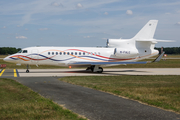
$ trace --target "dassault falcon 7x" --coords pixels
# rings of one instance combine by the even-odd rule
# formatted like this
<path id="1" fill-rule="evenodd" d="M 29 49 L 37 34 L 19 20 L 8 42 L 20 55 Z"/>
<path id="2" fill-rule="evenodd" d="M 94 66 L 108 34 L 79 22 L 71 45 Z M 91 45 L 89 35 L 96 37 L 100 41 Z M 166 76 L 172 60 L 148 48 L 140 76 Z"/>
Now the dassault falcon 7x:
<path id="1" fill-rule="evenodd" d="M 107 42 L 107 46 L 105 47 L 30 47 L 22 49 L 22 50 L 15 54 L 8 56 L 4 59 L 4 61 L 11 62 L 18 64 L 26 64 L 27 68 L 26 72 L 29 72 L 28 67 L 29 69 L 29 65 L 46 65 L 67 66 L 71 67 L 82 66 L 87 67 L 87 70 L 91 70 L 93 72 L 99 72 L 99 73 L 103 72 L 103 67 L 107 66 L 111 66 L 123 64 L 144 64 L 148 62 L 136 62 L 139 60 L 145 59 L 159 54 L 158 50 L 155 50 L 154 47 L 157 42 L 170 42 L 172 41 L 162 40 L 157 40 L 153 38 L 156 28 L 158 21 L 159 20 L 150 20 L 133 38 L 129 39 L 108 39 Z M 163 53 L 154 61 L 159 61 L 163 55 L 165 53 Z"/>

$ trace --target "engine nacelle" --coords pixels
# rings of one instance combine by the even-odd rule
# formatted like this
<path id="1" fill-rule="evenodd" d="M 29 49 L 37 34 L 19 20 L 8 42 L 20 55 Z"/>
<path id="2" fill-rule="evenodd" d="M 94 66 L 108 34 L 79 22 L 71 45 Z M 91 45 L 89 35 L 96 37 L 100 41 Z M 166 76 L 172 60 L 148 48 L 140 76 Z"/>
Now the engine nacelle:
<path id="1" fill-rule="evenodd" d="M 138 50 L 136 48 L 132 49 L 127 49 L 119 48 L 115 48 L 114 51 L 114 55 L 118 57 L 126 58 L 130 58 L 137 57 L 139 54 Z"/>

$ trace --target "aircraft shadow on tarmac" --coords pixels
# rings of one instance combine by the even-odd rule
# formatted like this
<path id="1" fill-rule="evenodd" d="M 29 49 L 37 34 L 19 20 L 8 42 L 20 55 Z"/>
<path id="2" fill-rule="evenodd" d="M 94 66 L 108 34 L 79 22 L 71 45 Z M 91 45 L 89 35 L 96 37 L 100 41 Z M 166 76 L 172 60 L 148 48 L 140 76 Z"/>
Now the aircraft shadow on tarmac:
<path id="1" fill-rule="evenodd" d="M 102 73 L 95 73 L 97 72 L 94 73 L 90 71 L 84 70 L 76 70 L 72 71 L 74 70 L 69 71 L 63 70 L 65 71 L 50 71 L 46 70 L 48 71 L 30 71 L 30 73 L 63 73 L 61 74 L 65 73 L 69 73 L 69 74 L 73 73 L 74 75 L 76 72 L 78 77 L 78 74 L 83 74 L 83 73 L 87 74 L 91 74 L 92 76 L 92 74 L 97 75 L 101 74 L 102 75 L 128 75 L 126 74 L 128 71 L 129 75 L 133 75 L 130 73 L 138 72 L 136 73 L 144 72 L 142 73 L 147 73 L 147 71 L 133 70 L 115 70 L 109 71 L 111 70 L 105 71 Z M 18 72 L 21 73 L 25 73 L 25 71 L 23 72 Z"/>

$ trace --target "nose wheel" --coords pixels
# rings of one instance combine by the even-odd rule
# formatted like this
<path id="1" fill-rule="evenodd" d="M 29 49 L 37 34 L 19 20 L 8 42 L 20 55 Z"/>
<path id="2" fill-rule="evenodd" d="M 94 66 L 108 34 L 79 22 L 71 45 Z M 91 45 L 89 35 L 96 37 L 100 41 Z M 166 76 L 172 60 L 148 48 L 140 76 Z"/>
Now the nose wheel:
<path id="1" fill-rule="evenodd" d="M 26 73 L 29 73 L 29 65 L 27 65 L 27 68 Z"/>
<path id="2" fill-rule="evenodd" d="M 26 73 L 29 73 L 29 70 L 26 70 Z"/>

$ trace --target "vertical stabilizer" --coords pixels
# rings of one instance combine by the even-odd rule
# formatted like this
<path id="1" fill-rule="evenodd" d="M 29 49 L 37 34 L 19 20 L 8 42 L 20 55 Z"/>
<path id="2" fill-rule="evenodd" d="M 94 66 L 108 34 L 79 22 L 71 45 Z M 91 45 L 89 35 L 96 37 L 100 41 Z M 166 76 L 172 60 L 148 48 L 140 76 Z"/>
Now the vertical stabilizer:
<path id="1" fill-rule="evenodd" d="M 153 39 L 156 28 L 158 21 L 159 20 L 150 20 L 137 34 L 132 38 L 138 40 L 143 40 L 144 38 L 144 42 L 145 41 L 149 39 Z"/>

